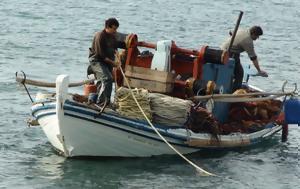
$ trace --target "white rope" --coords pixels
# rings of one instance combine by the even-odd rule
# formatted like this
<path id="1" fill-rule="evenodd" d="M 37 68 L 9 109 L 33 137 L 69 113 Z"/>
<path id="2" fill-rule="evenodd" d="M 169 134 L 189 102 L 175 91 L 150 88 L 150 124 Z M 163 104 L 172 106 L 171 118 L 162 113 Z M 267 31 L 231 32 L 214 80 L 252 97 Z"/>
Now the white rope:
<path id="1" fill-rule="evenodd" d="M 145 120 L 144 116 L 141 114 L 139 109 L 131 95 L 130 91 L 131 90 L 124 87 L 120 87 L 116 92 L 115 96 L 115 100 L 118 105 L 117 112 L 121 115 L 136 119 Z M 135 89 L 131 91 L 134 93 L 137 100 L 147 116 L 151 121 L 152 119 L 152 112 L 150 106 L 148 91 L 139 89 Z"/>
<path id="2" fill-rule="evenodd" d="M 122 68 L 120 67 L 119 67 L 127 85 L 130 90 L 132 96 L 137 105 L 147 121 L 151 127 L 162 140 L 174 151 L 181 157 L 191 165 L 195 168 L 197 168 L 195 169 L 201 172 L 199 173 L 204 173 L 205 176 L 215 176 L 215 174 L 213 174 L 201 168 L 187 158 L 182 154 L 166 140 L 153 125 L 146 115 L 143 110 L 139 104 L 132 91 L 128 81 L 126 77 Z"/>

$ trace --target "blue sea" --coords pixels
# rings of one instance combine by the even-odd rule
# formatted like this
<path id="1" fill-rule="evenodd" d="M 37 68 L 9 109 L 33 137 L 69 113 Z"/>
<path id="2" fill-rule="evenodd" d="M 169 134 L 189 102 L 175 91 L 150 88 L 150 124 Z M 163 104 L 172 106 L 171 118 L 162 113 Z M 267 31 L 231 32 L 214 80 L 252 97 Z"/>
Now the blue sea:
<path id="1" fill-rule="evenodd" d="M 0 98 L 1 102 L 0 113 L 0 188 L 73 188 L 174 188 L 277 189 L 300 189 L 300 163 L 299 159 L 300 127 L 290 125 L 288 141 L 282 144 L 280 132 L 264 144 L 248 148 L 225 151 L 205 151 L 189 155 L 190 159 L 203 168 L 217 175 L 213 177 L 203 177 L 189 165 L 177 156 L 161 156 L 149 158 L 108 158 L 86 159 L 67 159 L 59 155 L 54 151 L 40 127 L 27 127 L 26 120 L 30 115 L 31 102 L 23 87 L 15 82 L 15 72 L 23 70 L 29 78 L 51 82 L 60 74 L 68 74 L 72 82 L 86 79 L 86 69 L 88 65 L 88 50 L 95 32 L 103 29 L 105 18 L 116 17 L 120 23 L 119 31 L 125 33 L 136 33 L 140 41 L 156 42 L 165 39 L 173 39 L 179 47 L 197 49 L 204 45 L 218 47 L 228 35 L 228 30 L 233 30 L 240 10 L 245 11 L 240 27 L 245 28 L 260 24 L 264 31 L 264 35 L 254 42 L 262 70 L 268 71 L 269 78 L 256 77 L 251 79 L 250 83 L 268 91 L 279 92 L 285 79 L 290 85 L 295 82 L 300 86 L 300 1 L 292 0 L 218 0 L 212 1 L 192 0 L 188 1 L 180 0 L 119 0 L 0 0 Z M 38 91 L 51 91 L 51 89 L 39 88 L 28 86 L 30 92 L 33 96 Z M 242 57 L 242 62 L 251 63 L 245 53 Z M 82 92 L 82 87 L 73 90 Z"/>

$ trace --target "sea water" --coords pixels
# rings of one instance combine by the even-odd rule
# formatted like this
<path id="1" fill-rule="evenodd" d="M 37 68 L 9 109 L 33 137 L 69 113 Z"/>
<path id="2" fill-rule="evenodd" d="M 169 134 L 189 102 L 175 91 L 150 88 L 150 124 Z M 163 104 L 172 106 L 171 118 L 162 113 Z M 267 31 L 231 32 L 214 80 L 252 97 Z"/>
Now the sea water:
<path id="1" fill-rule="evenodd" d="M 229 30 L 233 30 L 240 10 L 245 11 L 240 27 L 246 28 L 259 24 L 265 32 L 255 43 L 255 48 L 262 69 L 268 72 L 269 78 L 256 77 L 251 79 L 250 83 L 268 91 L 280 91 L 284 80 L 300 84 L 299 68 L 300 60 L 300 1 L 292 0 L 244 0 L 220 0 L 210 1 L 192 0 L 188 1 L 178 0 L 144 0 L 139 1 L 125 0 L 50 0 L 0 0 L 0 116 L 0 188 L 194 188 L 230 188 L 297 189 L 300 185 L 299 153 L 300 131 L 296 126 L 290 126 L 288 142 L 280 143 L 280 132 L 266 143 L 249 148 L 226 151 L 203 151 L 188 156 L 194 163 L 219 176 L 213 177 L 202 177 L 189 165 L 177 156 L 161 156 L 149 158 L 109 158 L 87 159 L 66 159 L 54 152 L 40 127 L 28 128 L 25 121 L 30 115 L 30 100 L 22 85 L 15 83 L 15 72 L 23 70 L 29 78 L 51 82 L 60 74 L 69 74 L 71 82 L 86 79 L 86 71 L 88 64 L 88 50 L 95 32 L 103 29 L 105 18 L 116 17 L 120 23 L 119 32 L 136 33 L 140 41 L 156 42 L 167 39 L 174 40 L 179 47 L 197 49 L 204 45 L 218 47 L 228 35 Z M 53 92 L 53 90 L 28 86 L 30 94 L 34 96 L 39 90 Z M 243 53 L 242 62 L 251 63 L 247 55 Z M 71 89 L 82 93 L 84 88 Z"/>

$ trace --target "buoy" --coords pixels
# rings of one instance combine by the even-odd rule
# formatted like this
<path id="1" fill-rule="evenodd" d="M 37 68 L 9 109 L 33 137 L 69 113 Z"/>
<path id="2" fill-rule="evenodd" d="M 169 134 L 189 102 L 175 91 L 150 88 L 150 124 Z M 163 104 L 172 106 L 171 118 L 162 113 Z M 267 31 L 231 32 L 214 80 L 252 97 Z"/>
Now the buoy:
<path id="1" fill-rule="evenodd" d="M 289 124 L 296 124 L 300 125 L 300 99 L 295 98 L 291 98 L 291 99 L 286 100 L 284 104 L 285 120 L 286 123 Z"/>
<path id="2" fill-rule="evenodd" d="M 89 96 L 90 93 L 97 93 L 97 86 L 93 84 L 87 84 L 85 85 L 84 86 L 84 94 L 85 96 Z"/>

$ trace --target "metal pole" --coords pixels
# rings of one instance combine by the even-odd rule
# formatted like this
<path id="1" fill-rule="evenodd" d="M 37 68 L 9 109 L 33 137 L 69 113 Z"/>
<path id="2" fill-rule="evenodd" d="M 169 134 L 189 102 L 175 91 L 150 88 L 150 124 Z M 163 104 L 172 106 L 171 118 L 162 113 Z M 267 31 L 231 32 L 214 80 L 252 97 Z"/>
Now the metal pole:
<path id="1" fill-rule="evenodd" d="M 288 124 L 286 123 L 285 122 L 282 126 L 282 142 L 286 142 L 287 141 L 288 133 Z"/>
<path id="2" fill-rule="evenodd" d="M 228 50 L 229 54 L 230 54 L 233 43 L 237 32 L 238 28 L 240 24 L 241 18 L 242 20 L 243 12 L 244 11 L 240 11 L 240 13 L 237 21 L 235 27 L 232 37 L 230 43 Z"/>

